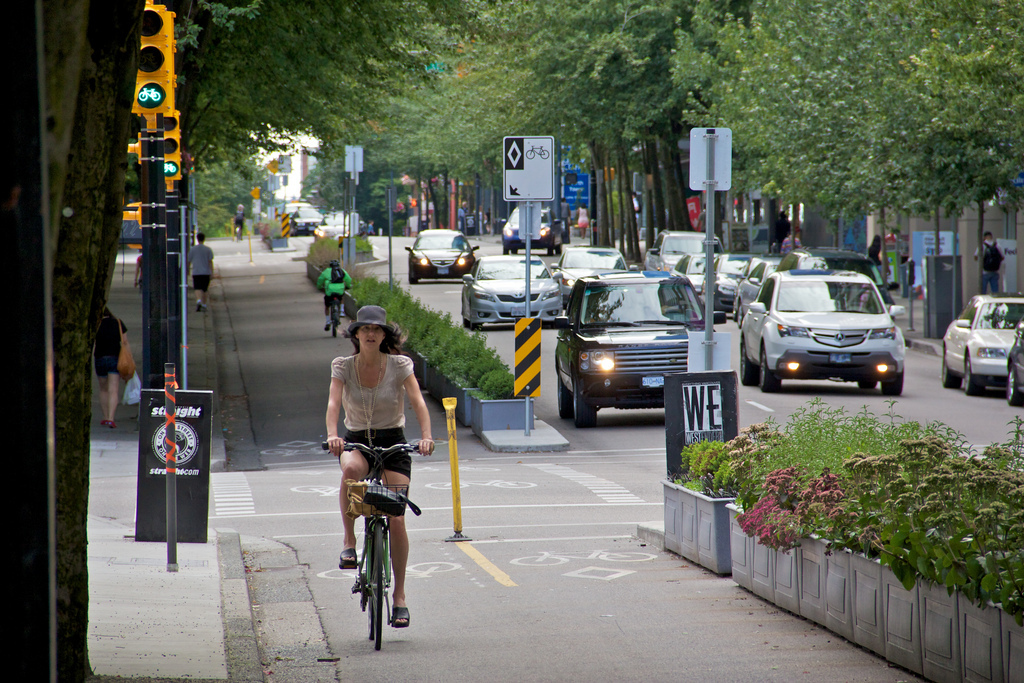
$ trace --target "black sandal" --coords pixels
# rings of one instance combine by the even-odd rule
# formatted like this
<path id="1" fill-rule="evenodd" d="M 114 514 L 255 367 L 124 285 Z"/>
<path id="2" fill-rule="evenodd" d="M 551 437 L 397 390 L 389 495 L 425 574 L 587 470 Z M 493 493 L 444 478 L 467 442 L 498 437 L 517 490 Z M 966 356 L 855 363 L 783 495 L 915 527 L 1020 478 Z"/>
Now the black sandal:
<path id="1" fill-rule="evenodd" d="M 410 614 L 408 608 L 404 606 L 399 606 L 395 605 L 393 609 L 391 624 L 394 628 L 404 628 L 409 626 L 410 622 Z"/>
<path id="2" fill-rule="evenodd" d="M 357 567 L 357 556 L 355 548 L 345 548 L 341 553 L 339 563 L 339 569 L 353 569 Z"/>

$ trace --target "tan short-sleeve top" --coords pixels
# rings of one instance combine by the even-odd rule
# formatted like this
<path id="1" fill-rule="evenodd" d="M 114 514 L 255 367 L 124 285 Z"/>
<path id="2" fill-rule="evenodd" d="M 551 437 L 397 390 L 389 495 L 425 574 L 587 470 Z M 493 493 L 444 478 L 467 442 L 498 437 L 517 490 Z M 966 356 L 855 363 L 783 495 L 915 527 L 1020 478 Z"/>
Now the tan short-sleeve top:
<path id="1" fill-rule="evenodd" d="M 357 374 L 356 356 L 338 357 L 332 363 L 332 378 L 338 378 L 344 382 L 344 389 L 342 393 L 342 407 L 344 411 L 344 426 L 351 431 L 361 431 L 369 429 L 385 429 L 405 426 L 404 382 L 413 372 L 412 360 L 408 356 L 396 355 L 388 355 L 386 365 L 382 379 L 376 388 L 365 388 L 360 385 Z M 369 422 L 366 418 L 366 413 L 370 408 L 372 402 L 373 407 Z"/>

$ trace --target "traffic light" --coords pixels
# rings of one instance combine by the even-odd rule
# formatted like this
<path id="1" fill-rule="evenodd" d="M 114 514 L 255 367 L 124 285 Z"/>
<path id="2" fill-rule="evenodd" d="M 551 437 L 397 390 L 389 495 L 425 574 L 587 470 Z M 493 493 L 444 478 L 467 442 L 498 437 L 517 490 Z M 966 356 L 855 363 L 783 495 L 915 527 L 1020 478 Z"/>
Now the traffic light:
<path id="1" fill-rule="evenodd" d="M 175 94 L 176 78 L 174 70 L 174 60 L 175 46 L 173 27 L 174 12 L 168 11 L 163 5 L 154 5 L 152 0 L 147 0 L 143 15 L 140 59 L 136 83 L 135 98 L 132 111 L 136 114 L 163 114 L 167 116 L 175 116 Z"/>
<path id="2" fill-rule="evenodd" d="M 179 114 L 176 110 L 172 116 L 164 116 L 165 135 L 164 144 L 164 180 L 180 180 L 182 168 L 182 159 L 180 141 Z"/>
<path id="3" fill-rule="evenodd" d="M 141 215 L 141 205 L 138 201 L 133 203 L 129 204 L 123 210 L 123 221 L 136 221 L 141 225 L 142 218 Z"/>

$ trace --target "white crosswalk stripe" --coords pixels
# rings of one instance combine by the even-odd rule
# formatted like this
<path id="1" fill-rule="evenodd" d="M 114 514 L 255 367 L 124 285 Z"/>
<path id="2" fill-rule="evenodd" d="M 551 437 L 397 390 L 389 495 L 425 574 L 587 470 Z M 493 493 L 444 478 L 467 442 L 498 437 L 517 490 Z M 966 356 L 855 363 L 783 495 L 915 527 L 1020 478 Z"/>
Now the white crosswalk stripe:
<path id="1" fill-rule="evenodd" d="M 576 482 L 585 487 L 607 502 L 620 503 L 644 503 L 645 501 L 638 497 L 622 486 L 596 476 L 583 473 L 564 466 L 551 464 L 527 464 L 526 466 Z"/>
<path id="2" fill-rule="evenodd" d="M 252 493 L 244 473 L 235 472 L 215 473 L 211 476 L 211 484 L 213 495 L 214 517 L 252 515 L 256 513 Z"/>

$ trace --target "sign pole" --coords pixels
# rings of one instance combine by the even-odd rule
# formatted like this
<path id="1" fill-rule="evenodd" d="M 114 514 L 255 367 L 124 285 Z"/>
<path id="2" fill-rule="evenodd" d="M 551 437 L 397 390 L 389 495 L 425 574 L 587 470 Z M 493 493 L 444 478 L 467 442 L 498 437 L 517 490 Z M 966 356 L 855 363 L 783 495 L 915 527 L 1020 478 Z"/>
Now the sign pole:
<path id="1" fill-rule="evenodd" d="M 165 489 L 166 495 L 165 504 L 166 518 L 167 572 L 178 572 L 177 555 L 177 535 L 176 450 L 176 396 L 175 363 L 165 363 L 164 383 L 165 387 L 165 435 L 164 439 L 165 459 Z"/>
<path id="2" fill-rule="evenodd" d="M 526 278 L 525 289 L 525 318 L 532 318 L 531 301 L 531 244 L 534 202 L 527 201 L 520 204 L 524 209 L 520 222 L 520 235 L 523 235 L 525 229 Z M 530 398 L 527 394 L 524 398 L 524 414 L 525 436 L 530 436 Z"/>
<path id="3" fill-rule="evenodd" d="M 713 128 L 708 130 L 704 137 L 706 142 L 707 158 L 706 178 L 704 182 L 706 202 L 705 217 L 705 323 L 704 346 L 705 370 L 713 370 L 714 332 L 713 326 L 714 314 L 714 298 L 716 281 L 714 276 L 713 251 L 714 242 L 715 190 L 717 186 L 717 181 L 715 177 L 715 146 L 718 136 Z"/>

